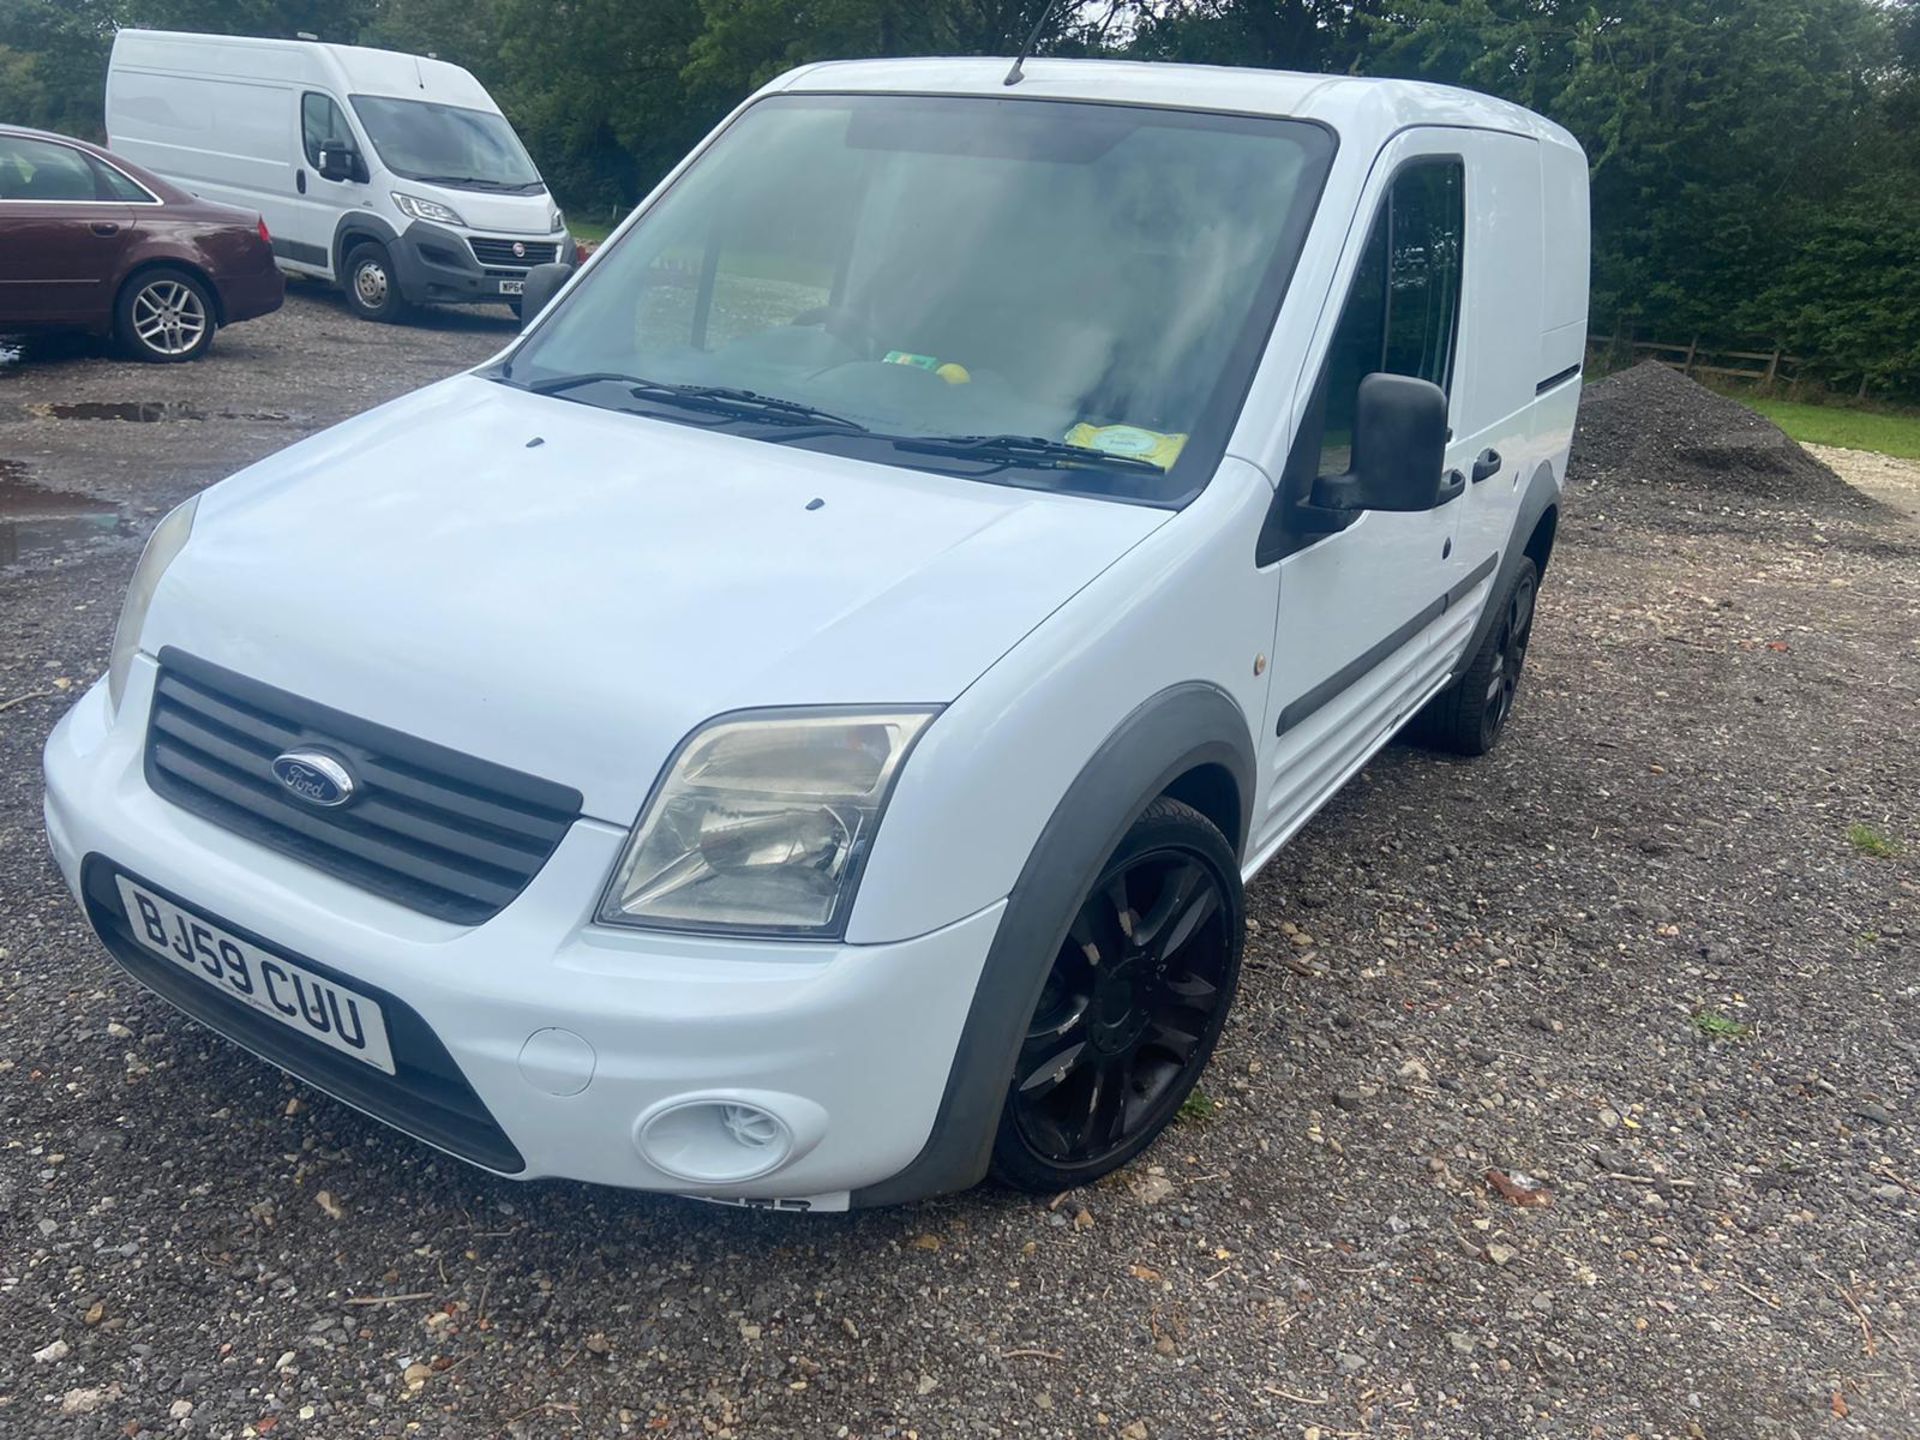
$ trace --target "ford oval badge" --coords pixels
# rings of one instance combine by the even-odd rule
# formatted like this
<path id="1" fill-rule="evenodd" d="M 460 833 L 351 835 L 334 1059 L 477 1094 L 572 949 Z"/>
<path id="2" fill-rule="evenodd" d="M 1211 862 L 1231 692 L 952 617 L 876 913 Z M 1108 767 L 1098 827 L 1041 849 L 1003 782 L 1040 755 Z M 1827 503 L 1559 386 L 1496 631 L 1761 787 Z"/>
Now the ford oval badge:
<path id="1" fill-rule="evenodd" d="M 294 749 L 281 754 L 271 763 L 274 776 L 294 797 L 307 804 L 323 808 L 333 808 L 347 803 L 357 791 L 357 781 L 340 759 L 322 751 L 311 749 Z"/>

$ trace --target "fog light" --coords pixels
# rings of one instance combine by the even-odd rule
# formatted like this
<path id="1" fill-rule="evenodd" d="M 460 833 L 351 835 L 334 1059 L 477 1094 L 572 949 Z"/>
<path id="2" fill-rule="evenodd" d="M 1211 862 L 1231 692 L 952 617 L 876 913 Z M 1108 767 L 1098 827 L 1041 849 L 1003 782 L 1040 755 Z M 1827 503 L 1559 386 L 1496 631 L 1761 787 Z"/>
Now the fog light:
<path id="1" fill-rule="evenodd" d="M 784 1135 L 784 1128 L 776 1117 L 753 1106 L 738 1104 L 727 1104 L 722 1107 L 722 1122 L 737 1143 L 749 1149 L 757 1149 L 779 1142 Z"/>
<path id="2" fill-rule="evenodd" d="M 745 1101 L 714 1099 L 692 1100 L 668 1105 L 643 1118 L 635 1136 L 642 1155 L 651 1165 L 676 1178 L 700 1184 L 732 1183 L 757 1178 L 780 1166 L 793 1151 L 793 1134 L 785 1122 L 769 1110 Z"/>

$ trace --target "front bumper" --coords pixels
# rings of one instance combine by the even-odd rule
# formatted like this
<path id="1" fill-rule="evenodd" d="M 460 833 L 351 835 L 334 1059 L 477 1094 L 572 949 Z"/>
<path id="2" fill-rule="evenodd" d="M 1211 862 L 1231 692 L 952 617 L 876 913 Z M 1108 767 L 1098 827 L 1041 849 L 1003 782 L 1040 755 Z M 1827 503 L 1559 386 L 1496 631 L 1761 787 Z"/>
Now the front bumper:
<path id="1" fill-rule="evenodd" d="M 930 1137 L 956 1048 L 1004 902 L 910 941 L 872 946 L 736 941 L 615 930 L 591 924 L 592 909 L 626 839 L 620 827 L 578 820 L 528 887 L 492 920 L 469 929 L 388 902 L 230 833 L 163 800 L 147 787 L 141 762 L 156 665 L 137 658 L 118 721 L 109 721 L 104 684 L 96 685 L 56 727 L 46 747 L 46 824 L 55 859 L 112 953 L 163 996 L 169 986 L 133 963 L 103 876 L 115 867 L 173 895 L 203 916 L 405 1009 L 446 1056 L 439 1070 L 427 1044 L 395 1058 L 447 1082 L 428 1108 L 382 1088 L 388 1077 L 313 1064 L 298 1034 L 234 1019 L 220 993 L 177 992 L 176 1003 L 306 1081 L 457 1155 L 519 1178 L 560 1177 L 651 1190 L 749 1200 L 805 1199 L 823 1209 L 904 1169 Z M 794 1142 L 778 1168 L 740 1181 L 694 1183 L 654 1164 L 636 1139 L 642 1123 L 687 1102 L 742 1100 L 780 1116 Z M 475 1130 L 434 1128 L 449 1115 L 466 1117 Z M 496 1127 L 504 1148 L 474 1142 Z"/>
<path id="2" fill-rule="evenodd" d="M 414 221 L 389 246 L 399 291 L 409 303 L 506 303 L 515 297 L 502 293 L 502 282 L 522 282 L 535 260 L 522 265 L 483 267 L 462 232 L 421 221 Z M 565 232 L 557 237 L 535 237 L 527 243 L 555 244 L 560 263 L 573 263 L 573 241 Z"/>

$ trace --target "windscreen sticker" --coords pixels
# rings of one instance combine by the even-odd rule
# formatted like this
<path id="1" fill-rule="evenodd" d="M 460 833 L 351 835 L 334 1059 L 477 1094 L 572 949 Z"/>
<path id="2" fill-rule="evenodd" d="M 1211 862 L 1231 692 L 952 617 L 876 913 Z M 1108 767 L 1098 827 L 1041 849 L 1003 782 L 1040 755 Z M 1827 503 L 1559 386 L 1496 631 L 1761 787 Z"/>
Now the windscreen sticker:
<path id="1" fill-rule="evenodd" d="M 1064 435 L 1066 442 L 1114 455 L 1147 460 L 1169 470 L 1177 459 L 1189 437 L 1184 433 L 1170 434 L 1130 425 L 1096 426 L 1080 422 Z"/>

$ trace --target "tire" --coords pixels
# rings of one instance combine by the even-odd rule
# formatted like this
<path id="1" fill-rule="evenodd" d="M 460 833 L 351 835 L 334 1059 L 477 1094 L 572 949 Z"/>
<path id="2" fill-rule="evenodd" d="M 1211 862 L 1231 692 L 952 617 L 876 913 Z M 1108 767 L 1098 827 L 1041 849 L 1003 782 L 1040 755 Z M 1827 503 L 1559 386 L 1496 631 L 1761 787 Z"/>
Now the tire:
<path id="1" fill-rule="evenodd" d="M 203 280 L 182 268 L 162 267 L 141 272 L 125 282 L 115 302 L 115 336 L 121 348 L 133 358 L 152 363 L 179 363 L 195 359 L 207 352 L 218 328 L 217 313 L 211 290 Z"/>
<path id="2" fill-rule="evenodd" d="M 1234 852 L 1218 829 L 1195 809 L 1163 797 L 1149 806 L 1127 833 L 1079 906 L 1047 978 L 1019 1054 L 993 1148 L 991 1172 L 999 1182 L 1027 1192 L 1051 1193 L 1090 1183 L 1126 1164 L 1154 1141 L 1187 1100 L 1216 1045 L 1237 988 L 1244 937 L 1244 902 Z"/>
<path id="3" fill-rule="evenodd" d="M 1425 707 L 1410 728 L 1415 738 L 1437 749 L 1468 756 L 1481 756 L 1495 748 L 1515 705 L 1537 600 L 1538 572 L 1532 558 L 1523 558 L 1517 572 L 1496 600 L 1496 618 L 1464 673 Z"/>
<path id="4" fill-rule="evenodd" d="M 390 255 L 386 247 L 376 241 L 362 241 L 353 245 L 347 253 L 341 281 L 348 307 L 358 317 L 379 323 L 395 323 L 404 318 L 409 308 L 399 290 Z"/>

